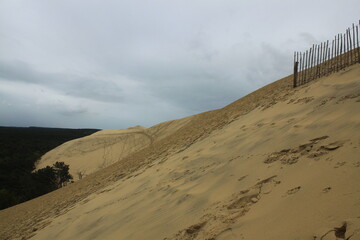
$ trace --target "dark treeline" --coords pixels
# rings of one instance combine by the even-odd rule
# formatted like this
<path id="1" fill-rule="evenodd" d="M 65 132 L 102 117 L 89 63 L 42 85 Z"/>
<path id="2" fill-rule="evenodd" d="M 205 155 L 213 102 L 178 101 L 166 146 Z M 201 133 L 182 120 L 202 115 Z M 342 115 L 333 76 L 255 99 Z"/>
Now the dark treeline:
<path id="1" fill-rule="evenodd" d="M 36 162 L 45 153 L 67 141 L 89 135 L 98 131 L 97 129 L 72 129 L 44 128 L 32 127 L 28 128 L 6 127 L 0 127 L 0 210 L 39 196 L 54 190 L 62 186 L 71 179 L 68 166 L 61 162 L 55 164 L 34 172 Z"/>

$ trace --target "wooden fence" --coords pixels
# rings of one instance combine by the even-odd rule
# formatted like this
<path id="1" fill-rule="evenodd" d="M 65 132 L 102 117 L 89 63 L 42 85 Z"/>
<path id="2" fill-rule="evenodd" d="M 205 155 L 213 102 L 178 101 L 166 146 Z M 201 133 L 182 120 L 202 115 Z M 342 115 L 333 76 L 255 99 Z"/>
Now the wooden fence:
<path id="1" fill-rule="evenodd" d="M 356 24 L 352 24 L 352 27 L 347 29 L 345 33 L 336 35 L 334 39 L 330 42 L 329 40 L 320 44 L 314 44 L 310 49 L 303 52 L 294 52 L 294 88 L 313 80 L 340 70 L 355 63 L 360 63 L 359 31 L 360 21 Z"/>

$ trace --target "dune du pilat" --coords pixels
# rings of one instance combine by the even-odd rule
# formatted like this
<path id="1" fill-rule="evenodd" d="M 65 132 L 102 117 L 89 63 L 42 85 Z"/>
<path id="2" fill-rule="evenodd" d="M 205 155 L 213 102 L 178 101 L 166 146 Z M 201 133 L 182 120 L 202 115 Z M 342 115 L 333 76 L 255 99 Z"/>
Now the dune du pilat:
<path id="1" fill-rule="evenodd" d="M 303 53 L 294 53 L 294 74 L 271 83 L 220 109 L 162 123 L 149 128 L 138 126 L 128 129 L 99 131 L 88 136 L 69 141 L 46 153 L 37 164 L 38 169 L 61 161 L 68 165 L 74 182 L 55 191 L 15 206 L 0 211 L 0 239 L 23 239 L 46 240 L 50 239 L 105 240 L 116 239 L 133 240 L 156 239 L 178 240 L 197 239 L 219 240 L 236 239 L 255 240 L 302 239 L 307 240 L 360 239 L 360 60 L 358 32 L 358 23 L 331 42 L 325 42 Z"/>

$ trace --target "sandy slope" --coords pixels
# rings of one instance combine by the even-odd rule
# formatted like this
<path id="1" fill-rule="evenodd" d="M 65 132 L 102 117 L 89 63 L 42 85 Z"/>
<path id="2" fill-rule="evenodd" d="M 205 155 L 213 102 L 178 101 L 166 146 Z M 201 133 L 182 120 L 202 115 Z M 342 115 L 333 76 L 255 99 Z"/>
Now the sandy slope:
<path id="1" fill-rule="evenodd" d="M 99 131 L 89 136 L 73 140 L 65 143 L 50 151 L 44 155 L 36 165 L 36 169 L 38 169 L 53 165 L 56 161 L 64 162 L 70 166 L 70 173 L 73 177 L 75 181 L 95 172 L 111 165 L 123 159 L 131 154 L 151 145 L 155 141 L 170 135 L 177 130 L 191 119 L 191 117 L 187 118 L 165 122 L 148 129 L 138 126 L 126 129 L 116 129 Z"/>
<path id="2" fill-rule="evenodd" d="M 146 135 L 144 129 L 139 127 L 134 129 L 114 130 L 106 130 L 81 138 L 70 141 L 63 144 L 44 155 L 37 164 L 36 169 L 42 168 L 46 166 L 50 166 L 57 161 L 62 161 L 70 166 L 70 172 L 75 180 L 108 166 L 127 156 L 132 153 L 150 145 L 152 141 L 151 137 Z"/>
<path id="3" fill-rule="evenodd" d="M 272 239 L 336 239 L 336 235 L 341 239 L 360 239 L 360 65 L 345 70 L 296 89 L 291 89 L 291 77 L 283 79 L 259 90 L 221 109 L 193 116 L 167 134 L 169 123 L 154 127 L 164 130 L 153 130 L 151 137 L 161 136 L 150 145 L 123 158 L 115 164 L 64 188 L 39 198 L 0 212 L 0 234 L 5 239 L 33 236 L 32 239 Z"/>

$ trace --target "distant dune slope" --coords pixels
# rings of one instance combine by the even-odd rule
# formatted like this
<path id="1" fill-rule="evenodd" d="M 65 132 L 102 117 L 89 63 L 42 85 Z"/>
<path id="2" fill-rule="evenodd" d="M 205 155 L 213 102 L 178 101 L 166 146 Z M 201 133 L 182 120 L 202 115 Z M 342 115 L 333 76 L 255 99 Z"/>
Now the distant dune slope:
<path id="1" fill-rule="evenodd" d="M 292 89 L 291 76 L 268 85 L 221 109 L 199 114 L 182 120 L 164 123 L 145 130 L 152 138 L 152 143 L 130 153 L 112 165 L 89 175 L 83 179 L 42 197 L 11 208 L 0 211 L 0 234 L 5 239 L 21 238 L 44 239 L 211 239 L 221 240 L 226 239 L 337 239 L 360 239 L 360 173 L 360 65 L 356 65 L 298 88 Z"/>
<path id="2" fill-rule="evenodd" d="M 148 129 L 138 126 L 126 129 L 103 130 L 88 136 L 67 142 L 45 154 L 36 165 L 36 170 L 48 166 L 52 166 L 56 161 L 60 161 L 64 162 L 70 166 L 70 173 L 74 178 L 75 181 L 95 172 L 111 165 L 117 162 L 131 154 L 151 145 L 155 141 L 167 137 L 180 128 L 192 118 L 190 117 L 182 119 L 175 120 L 162 123 L 154 126 Z"/>
<path id="3" fill-rule="evenodd" d="M 145 135 L 143 129 L 127 129 L 122 131 L 112 130 L 114 131 L 104 130 L 89 136 L 67 142 L 45 154 L 37 164 L 36 168 L 38 169 L 46 166 L 50 166 L 57 161 L 62 161 L 70 166 L 70 172 L 76 180 L 96 171 L 108 166 L 125 157 L 135 151 L 137 151 L 151 144 L 151 138 Z"/>

